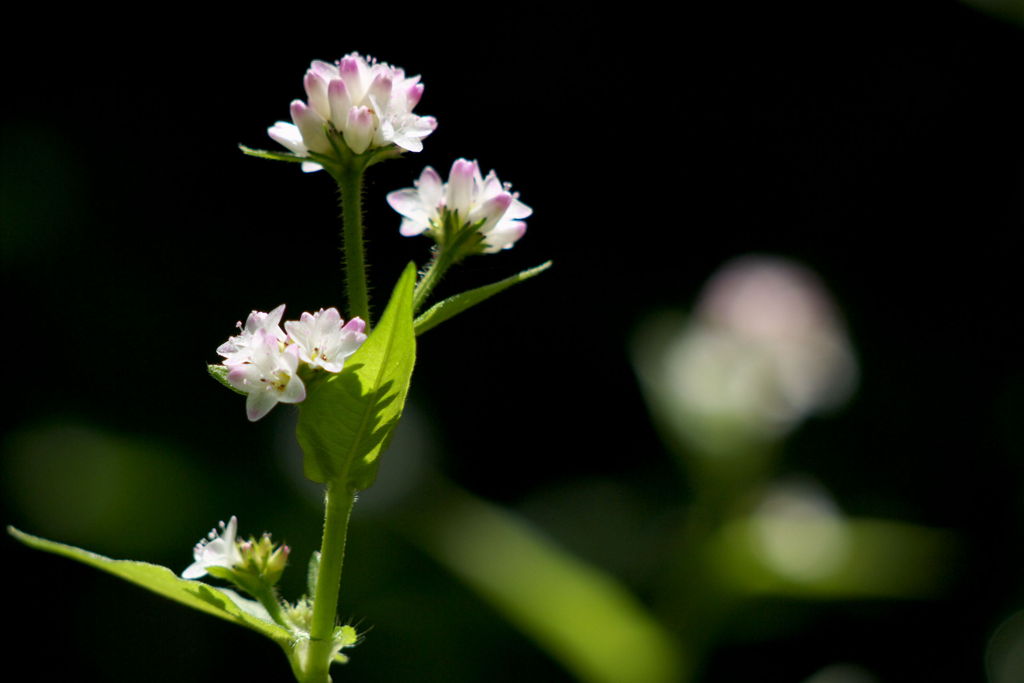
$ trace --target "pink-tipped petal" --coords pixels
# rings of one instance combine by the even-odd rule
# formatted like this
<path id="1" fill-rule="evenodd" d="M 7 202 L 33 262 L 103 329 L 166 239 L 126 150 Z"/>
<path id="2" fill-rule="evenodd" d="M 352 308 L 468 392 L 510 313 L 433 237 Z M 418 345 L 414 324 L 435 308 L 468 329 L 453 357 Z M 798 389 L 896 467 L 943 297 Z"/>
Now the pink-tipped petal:
<path id="1" fill-rule="evenodd" d="M 470 213 L 467 221 L 474 224 L 484 221 L 479 228 L 480 232 L 485 233 L 489 232 L 501 219 L 505 214 L 513 199 L 509 193 L 504 192 L 485 201 Z"/>
<path id="2" fill-rule="evenodd" d="M 451 211 L 457 211 L 463 219 L 467 217 L 471 209 L 474 192 L 474 176 L 479 173 L 477 163 L 459 158 L 453 164 L 447 185 L 446 206 Z"/>
<path id="3" fill-rule="evenodd" d="M 348 321 L 342 328 L 343 332 L 363 334 L 366 326 L 364 321 L 360 317 L 355 317 Z"/>
<path id="4" fill-rule="evenodd" d="M 364 60 L 358 54 L 354 53 L 339 60 L 338 67 L 339 75 L 345 82 L 354 101 L 362 99 L 364 92 L 363 76 L 362 71 L 366 68 Z"/>
<path id="5" fill-rule="evenodd" d="M 352 108 L 353 103 L 347 87 L 344 81 L 340 78 L 336 78 L 328 83 L 327 94 L 330 106 L 330 120 L 336 129 L 343 131 L 347 123 L 349 110 Z"/>
<path id="6" fill-rule="evenodd" d="M 320 116 L 326 120 L 330 118 L 331 109 L 328 99 L 328 82 L 311 68 L 306 74 L 304 78 L 304 87 L 307 94 L 309 106 L 313 108 Z"/>
<path id="7" fill-rule="evenodd" d="M 373 116 L 368 107 L 353 107 L 349 112 L 347 123 L 344 132 L 344 140 L 351 150 L 358 155 L 367 149 L 375 133 Z"/>
<path id="8" fill-rule="evenodd" d="M 387 108 L 391 99 L 393 83 L 390 77 L 382 73 L 376 76 L 368 88 L 367 95 L 378 115 L 382 115 Z"/>
<path id="9" fill-rule="evenodd" d="M 300 100 L 294 100 L 291 106 L 291 112 L 292 118 L 302 135 L 303 140 L 307 148 L 313 151 L 321 153 L 329 153 L 332 149 L 325 131 L 326 121 L 313 109 Z"/>
<path id="10" fill-rule="evenodd" d="M 436 207 L 440 205 L 443 200 L 445 195 L 444 184 L 442 178 L 433 168 L 428 166 L 423 171 L 415 184 L 425 206 L 430 207 Z"/>
<path id="11" fill-rule="evenodd" d="M 411 110 L 417 105 L 422 97 L 424 86 L 419 83 L 413 83 L 406 91 L 406 98 L 408 109 Z"/>

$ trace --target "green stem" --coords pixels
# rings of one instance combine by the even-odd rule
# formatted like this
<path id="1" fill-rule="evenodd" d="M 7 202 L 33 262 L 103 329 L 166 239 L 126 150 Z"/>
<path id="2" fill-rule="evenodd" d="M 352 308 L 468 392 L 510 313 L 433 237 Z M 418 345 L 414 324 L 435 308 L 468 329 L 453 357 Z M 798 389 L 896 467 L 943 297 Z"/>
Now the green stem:
<path id="1" fill-rule="evenodd" d="M 272 619 L 279 625 L 291 631 L 292 627 L 285 617 L 279 600 L 272 587 L 267 586 L 265 590 L 257 591 L 254 595 L 257 599 L 267 610 Z"/>
<path id="2" fill-rule="evenodd" d="M 355 164 L 349 164 L 339 170 L 334 176 L 339 188 L 342 212 L 343 232 L 344 267 L 350 317 L 361 317 L 368 329 L 371 325 L 369 306 L 368 285 L 365 261 L 362 217 L 362 193 L 363 167 Z"/>
<path id="3" fill-rule="evenodd" d="M 453 263 L 448 251 L 442 248 L 435 253 L 426 270 L 418 281 L 414 290 L 413 301 L 413 315 L 420 311 L 430 293 L 442 277 L 445 272 Z"/>
<path id="4" fill-rule="evenodd" d="M 356 494 L 342 479 L 327 483 L 325 495 L 325 516 L 319 569 L 314 600 L 310 632 L 310 642 L 304 683 L 326 683 L 329 679 L 328 672 L 337 616 L 337 607 L 348 525 Z"/>

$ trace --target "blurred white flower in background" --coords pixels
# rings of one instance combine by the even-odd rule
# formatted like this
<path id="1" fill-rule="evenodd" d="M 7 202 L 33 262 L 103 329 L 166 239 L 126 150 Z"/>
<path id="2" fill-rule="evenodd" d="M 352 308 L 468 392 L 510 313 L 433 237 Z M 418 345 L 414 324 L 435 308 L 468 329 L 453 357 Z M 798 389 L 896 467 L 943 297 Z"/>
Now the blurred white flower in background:
<path id="1" fill-rule="evenodd" d="M 850 396 L 856 383 L 857 365 L 840 316 L 819 279 L 809 269 L 779 257 L 743 256 L 725 265 L 705 284 L 692 317 L 682 325 L 677 322 L 651 327 L 640 341 L 638 368 L 650 396 L 663 416 L 700 441 L 781 437 L 810 415 L 838 405 Z"/>

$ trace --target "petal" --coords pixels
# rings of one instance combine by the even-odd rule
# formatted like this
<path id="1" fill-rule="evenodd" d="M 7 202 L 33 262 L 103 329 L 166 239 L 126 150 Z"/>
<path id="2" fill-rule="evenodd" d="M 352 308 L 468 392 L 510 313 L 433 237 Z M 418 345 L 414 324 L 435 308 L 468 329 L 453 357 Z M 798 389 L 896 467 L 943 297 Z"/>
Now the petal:
<path id="1" fill-rule="evenodd" d="M 406 103 L 407 109 L 411 111 L 417 105 L 421 98 L 425 87 L 419 83 L 414 83 L 409 85 L 405 91 Z"/>
<path id="2" fill-rule="evenodd" d="M 345 142 L 354 153 L 360 154 L 367 149 L 375 133 L 373 117 L 368 107 L 363 106 L 350 109 L 346 126 L 343 134 Z"/>
<path id="3" fill-rule="evenodd" d="M 344 130 L 348 118 L 348 114 L 353 105 L 348 89 L 344 81 L 340 77 L 329 82 L 327 91 L 330 108 L 330 120 L 332 124 L 338 130 Z"/>
<path id="4" fill-rule="evenodd" d="M 489 232 L 505 214 L 513 199 L 509 193 L 503 192 L 485 201 L 474 209 L 467 218 L 469 222 L 474 224 L 482 220 L 483 222 L 479 229 L 483 233 Z"/>
<path id="5" fill-rule="evenodd" d="M 421 234 L 430 228 L 429 223 L 421 222 L 406 218 L 402 222 L 400 226 L 400 234 L 404 236 L 413 236 Z"/>
<path id="6" fill-rule="evenodd" d="M 240 391 L 248 393 L 254 391 L 259 385 L 264 376 L 263 371 L 255 364 L 251 362 L 229 366 L 229 371 L 227 375 L 227 379 L 231 385 Z"/>
<path id="7" fill-rule="evenodd" d="M 266 314 L 264 329 L 272 329 L 279 326 L 285 309 L 285 304 L 281 304 Z"/>
<path id="8" fill-rule="evenodd" d="M 279 121 L 269 128 L 267 132 L 272 139 L 299 156 L 306 156 L 308 151 L 298 127 L 292 124 Z"/>
<path id="9" fill-rule="evenodd" d="M 380 73 L 374 79 L 368 88 L 367 95 L 374 109 L 380 117 L 390 104 L 393 84 L 390 74 Z"/>
<path id="10" fill-rule="evenodd" d="M 307 72 L 304 78 L 304 87 L 307 94 L 309 106 L 313 108 L 319 115 L 325 119 L 329 119 L 331 112 L 330 105 L 328 99 L 328 82 L 320 75 L 310 68 Z"/>
<path id="11" fill-rule="evenodd" d="M 339 60 L 338 67 L 340 78 L 344 80 L 354 104 L 360 102 L 364 96 L 364 71 L 368 71 L 365 61 L 361 56 L 356 53 L 352 53 Z"/>
<path id="12" fill-rule="evenodd" d="M 237 517 L 233 515 L 229 520 L 224 530 L 223 538 L 231 545 L 234 545 L 237 535 L 237 523 L 238 525 Z M 283 305 L 279 308 L 283 309 Z"/>
<path id="13" fill-rule="evenodd" d="M 484 253 L 495 253 L 503 249 L 510 249 L 516 241 L 522 237 L 526 230 L 526 224 L 520 221 L 503 221 L 488 233 L 484 235 L 485 248 L 483 250 Z"/>
<path id="14" fill-rule="evenodd" d="M 436 118 L 430 117 L 420 117 L 410 114 L 391 121 L 394 128 L 389 138 L 395 144 L 407 150 L 416 152 L 421 151 L 423 147 L 421 139 L 433 132 L 437 126 Z"/>
<path id="15" fill-rule="evenodd" d="M 533 209 L 518 200 L 518 193 L 513 193 L 513 200 L 505 215 L 507 219 L 520 219 L 528 217 L 533 214 Z"/>
<path id="16" fill-rule="evenodd" d="M 339 72 L 337 66 L 333 64 L 319 60 L 314 60 L 311 64 L 310 70 L 316 73 L 326 81 L 329 81 L 339 77 Z"/>
<path id="17" fill-rule="evenodd" d="M 353 317 L 342 329 L 343 332 L 361 335 L 365 338 L 365 328 L 366 326 L 365 321 L 358 317 Z"/>
<path id="18" fill-rule="evenodd" d="M 321 309 L 318 318 L 318 328 L 324 332 L 334 332 L 341 328 L 341 318 L 337 309 L 332 307 L 325 310 Z"/>
<path id="19" fill-rule="evenodd" d="M 192 580 L 200 578 L 207 574 L 206 567 L 207 566 L 197 561 L 192 564 L 181 573 L 181 578 Z"/>
<path id="20" fill-rule="evenodd" d="M 313 109 L 300 100 L 294 100 L 291 105 L 292 118 L 301 133 L 306 147 L 313 151 L 327 153 L 332 150 L 324 129 L 326 121 Z"/>
<path id="21" fill-rule="evenodd" d="M 428 166 L 424 169 L 415 185 L 421 196 L 424 206 L 429 207 L 435 210 L 440 207 L 444 199 L 444 185 L 440 176 L 433 168 Z"/>
<path id="22" fill-rule="evenodd" d="M 474 175 L 479 173 L 477 164 L 461 158 L 454 161 L 447 184 L 446 205 L 449 210 L 459 212 L 463 221 L 468 216 L 474 194 L 473 189 Z"/>
<path id="23" fill-rule="evenodd" d="M 402 216 L 416 220 L 425 221 L 428 217 L 428 209 L 424 204 L 421 198 L 421 192 L 413 188 L 406 188 L 406 189 L 394 191 L 388 194 L 386 198 L 388 205 Z"/>
<path id="24" fill-rule="evenodd" d="M 306 391 L 303 381 L 297 376 L 293 376 L 283 391 L 278 394 L 276 400 L 285 403 L 298 403 L 303 401 L 306 396 Z"/>
<path id="25" fill-rule="evenodd" d="M 257 421 L 266 415 L 278 402 L 272 392 L 266 391 L 254 391 L 247 396 L 246 406 L 247 418 L 252 422 Z"/>

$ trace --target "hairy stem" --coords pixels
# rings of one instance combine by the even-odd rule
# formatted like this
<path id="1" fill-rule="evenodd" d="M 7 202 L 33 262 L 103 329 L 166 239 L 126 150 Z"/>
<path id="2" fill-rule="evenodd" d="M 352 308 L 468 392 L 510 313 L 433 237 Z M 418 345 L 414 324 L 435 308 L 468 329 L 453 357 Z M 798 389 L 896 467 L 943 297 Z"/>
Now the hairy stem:
<path id="1" fill-rule="evenodd" d="M 326 683 L 329 679 L 328 672 L 333 643 L 333 636 L 336 624 L 338 599 L 349 519 L 355 501 L 356 493 L 343 479 L 327 483 L 325 495 L 325 514 L 320 563 L 315 593 L 310 634 L 310 642 L 304 683 Z"/>
<path id="2" fill-rule="evenodd" d="M 254 596 L 267 610 L 272 619 L 279 625 L 291 631 L 292 627 L 285 617 L 278 597 L 272 587 L 266 586 L 263 590 L 259 590 Z"/>
<path id="3" fill-rule="evenodd" d="M 334 176 L 339 188 L 343 227 L 342 236 L 343 240 L 344 264 L 349 317 L 361 317 L 369 329 L 371 322 L 370 317 L 368 287 L 364 250 L 362 197 L 363 167 L 352 164 L 342 168 Z"/>
<path id="4" fill-rule="evenodd" d="M 418 313 L 429 295 L 451 264 L 451 259 L 446 251 L 442 249 L 436 252 L 415 287 L 413 298 L 413 314 Z"/>

